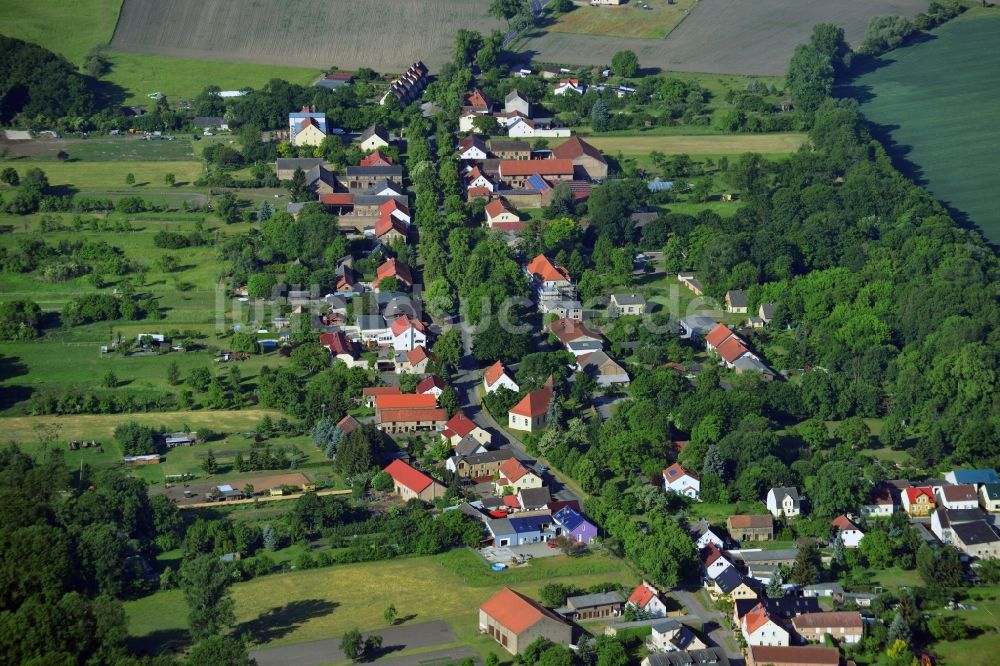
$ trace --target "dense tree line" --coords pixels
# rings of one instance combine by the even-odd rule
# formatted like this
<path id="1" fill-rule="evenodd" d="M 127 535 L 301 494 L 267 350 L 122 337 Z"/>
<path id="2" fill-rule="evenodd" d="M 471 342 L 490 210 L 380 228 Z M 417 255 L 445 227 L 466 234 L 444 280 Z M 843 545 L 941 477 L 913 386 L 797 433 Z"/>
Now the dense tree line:
<path id="1" fill-rule="evenodd" d="M 87 117 L 97 110 L 97 99 L 91 88 L 91 80 L 77 72 L 74 66 L 62 57 L 35 44 L 0 35 L 0 94 L 0 124 L 8 124 L 19 116 L 34 124 L 48 124 L 57 119 L 70 116 Z"/>

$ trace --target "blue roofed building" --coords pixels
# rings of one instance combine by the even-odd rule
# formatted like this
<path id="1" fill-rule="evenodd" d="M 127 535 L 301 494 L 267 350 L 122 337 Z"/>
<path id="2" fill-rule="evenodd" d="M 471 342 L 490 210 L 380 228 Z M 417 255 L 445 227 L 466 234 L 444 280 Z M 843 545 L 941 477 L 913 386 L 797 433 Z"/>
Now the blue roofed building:
<path id="1" fill-rule="evenodd" d="M 579 543 L 588 544 L 597 534 L 597 528 L 583 516 L 572 508 L 567 506 L 561 509 L 553 516 L 553 520 L 561 527 L 561 535 L 571 539 Z"/>
<path id="2" fill-rule="evenodd" d="M 994 469 L 969 469 L 965 470 L 953 470 L 945 474 L 945 480 L 949 483 L 955 485 L 961 485 L 970 484 L 978 486 L 983 484 L 996 483 L 1000 483 L 1000 478 Z"/>

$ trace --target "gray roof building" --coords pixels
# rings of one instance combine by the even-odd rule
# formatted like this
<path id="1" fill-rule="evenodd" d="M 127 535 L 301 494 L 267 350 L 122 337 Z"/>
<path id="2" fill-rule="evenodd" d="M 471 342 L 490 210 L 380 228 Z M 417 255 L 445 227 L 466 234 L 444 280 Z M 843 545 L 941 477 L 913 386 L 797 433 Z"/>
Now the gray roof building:
<path id="1" fill-rule="evenodd" d="M 729 660 L 725 652 L 719 647 L 697 650 L 681 650 L 666 652 L 651 653 L 641 661 L 642 666 L 729 666 Z"/>

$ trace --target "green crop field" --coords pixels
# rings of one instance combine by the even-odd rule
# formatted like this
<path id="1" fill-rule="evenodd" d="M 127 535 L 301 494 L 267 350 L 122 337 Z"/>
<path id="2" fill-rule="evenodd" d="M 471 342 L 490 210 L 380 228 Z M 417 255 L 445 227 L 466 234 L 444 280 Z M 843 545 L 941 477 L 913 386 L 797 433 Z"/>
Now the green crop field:
<path id="1" fill-rule="evenodd" d="M 996 167 L 996 156 L 1000 151 L 1000 126 L 991 121 L 1000 105 L 1000 50 L 996 45 L 1000 32 L 1000 14 L 995 10 L 973 10 L 935 30 L 930 40 L 891 52 L 881 60 L 878 68 L 857 78 L 841 89 L 841 94 L 858 98 L 864 115 L 874 126 L 876 133 L 889 140 L 889 147 L 903 173 L 924 185 L 941 201 L 953 208 L 959 218 L 977 225 L 993 243 L 1000 243 L 1000 209 L 996 202 L 996 193 L 1000 186 L 1000 171 Z"/>
<path id="2" fill-rule="evenodd" d="M 496 644 L 478 633 L 478 606 L 505 584 L 534 597 L 546 583 L 561 582 L 583 587 L 603 582 L 616 582 L 628 587 L 638 582 L 622 561 L 596 553 L 568 559 L 562 556 L 533 560 L 528 567 L 499 572 L 490 572 L 486 563 L 470 551 L 461 549 L 435 556 L 403 558 L 390 561 L 355 564 L 272 575 L 232 586 L 237 610 L 237 631 L 248 631 L 252 640 L 274 646 L 339 636 L 352 627 L 368 630 L 384 627 L 383 611 L 391 602 L 402 617 L 413 616 L 409 622 L 421 623 L 439 619 L 449 623 L 460 640 L 483 652 Z M 154 649 L 166 639 L 178 644 L 184 642 L 186 608 L 180 591 L 171 590 L 126 603 L 130 634 L 146 649 Z M 268 619 L 279 621 L 285 610 L 297 607 L 311 607 L 317 611 L 288 626 L 282 625 L 284 631 L 268 631 Z"/>
<path id="3" fill-rule="evenodd" d="M 95 161 L 84 164 L 77 162 L 41 161 L 19 160 L 9 163 L 3 163 L 4 167 L 13 166 L 21 173 L 31 168 L 41 168 L 46 174 L 51 185 L 56 187 L 71 186 L 79 190 L 94 189 L 135 190 L 135 194 L 142 194 L 146 186 L 163 187 L 166 174 L 173 173 L 179 183 L 190 183 L 196 179 L 202 168 L 200 162 L 192 160 L 178 161 Z M 135 178 L 135 186 L 126 186 L 125 178 L 131 172 Z"/>

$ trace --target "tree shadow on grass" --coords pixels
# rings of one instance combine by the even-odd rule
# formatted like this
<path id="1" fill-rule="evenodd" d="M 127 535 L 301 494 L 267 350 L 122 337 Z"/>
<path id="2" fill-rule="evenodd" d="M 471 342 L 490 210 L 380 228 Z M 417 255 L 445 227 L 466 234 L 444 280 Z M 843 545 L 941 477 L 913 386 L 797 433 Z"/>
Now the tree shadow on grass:
<path id="1" fill-rule="evenodd" d="M 188 629 L 175 628 L 155 631 L 142 637 L 130 636 L 126 642 L 130 652 L 140 656 L 173 653 L 179 653 L 188 647 L 193 642 Z"/>
<path id="2" fill-rule="evenodd" d="M 255 643 L 265 643 L 284 637 L 310 619 L 327 615 L 339 606 L 339 604 L 321 599 L 309 599 L 294 602 L 267 610 L 255 619 L 238 625 L 234 631 L 234 635 L 241 635 L 248 634 Z"/>

